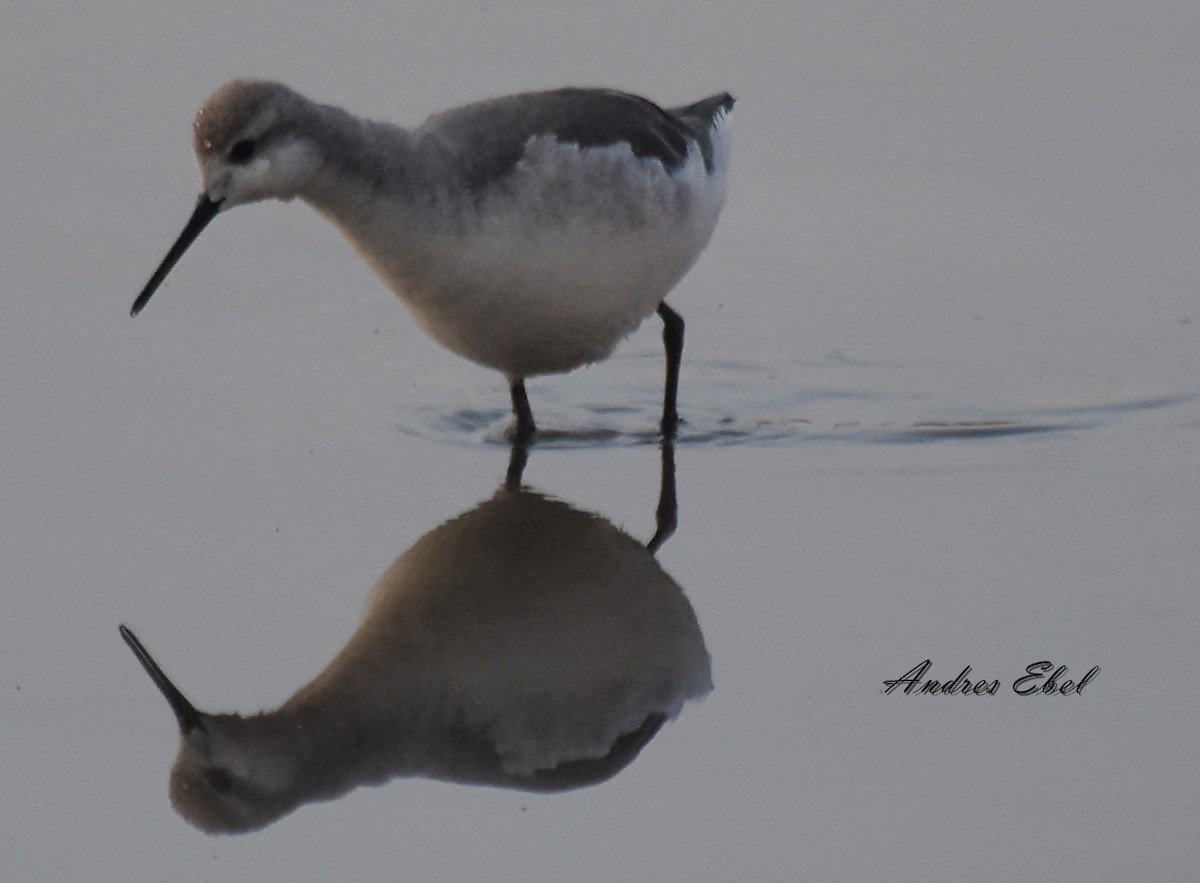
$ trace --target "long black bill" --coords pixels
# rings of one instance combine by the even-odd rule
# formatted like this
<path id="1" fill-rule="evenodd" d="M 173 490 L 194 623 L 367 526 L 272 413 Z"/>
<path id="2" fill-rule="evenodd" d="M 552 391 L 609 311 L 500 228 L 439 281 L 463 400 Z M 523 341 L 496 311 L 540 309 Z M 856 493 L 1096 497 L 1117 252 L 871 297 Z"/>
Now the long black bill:
<path id="1" fill-rule="evenodd" d="M 178 721 L 181 732 L 186 735 L 196 728 L 204 730 L 203 721 L 204 715 L 195 708 L 174 685 L 157 664 L 133 632 L 123 624 L 119 628 L 120 634 L 167 700 Z"/>
<path id="2" fill-rule="evenodd" d="M 137 316 L 168 274 L 185 252 L 219 211 L 220 202 L 212 200 L 205 194 L 201 194 L 190 218 L 178 238 L 133 304 L 130 313 L 131 317 Z"/>

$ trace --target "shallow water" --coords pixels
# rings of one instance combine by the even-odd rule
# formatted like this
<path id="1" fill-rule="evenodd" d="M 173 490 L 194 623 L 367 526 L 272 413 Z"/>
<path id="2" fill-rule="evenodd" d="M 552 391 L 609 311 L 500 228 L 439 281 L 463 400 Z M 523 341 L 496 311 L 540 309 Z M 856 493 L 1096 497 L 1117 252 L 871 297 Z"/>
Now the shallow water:
<path id="1" fill-rule="evenodd" d="M 542 880 L 1049 879 L 1065 881 L 1195 879 L 1200 773 L 1195 752 L 1200 500 L 1200 320 L 1195 186 L 1197 7 L 864 5 L 688 7 L 620 4 L 346 8 L 317 2 L 282 32 L 279 10 L 221 3 L 184 13 L 146 3 L 117 16 L 74 9 L 11 13 L 0 33 L 0 72 L 8 89 L 0 182 L 13 210 L 0 217 L 0 430 L 6 467 L 0 510 L 4 616 L 0 618 L 0 868 L 5 880 L 317 879 Z M 323 668 L 354 631 L 373 581 L 403 549 L 497 491 L 509 466 L 505 383 L 430 344 L 337 235 L 301 205 L 251 207 L 215 221 L 137 321 L 127 308 L 182 222 L 196 186 L 188 129 L 194 106 L 230 75 L 273 75 L 319 98 L 396 121 L 497 92 L 575 82 L 607 83 L 679 102 L 728 87 L 739 97 L 729 206 L 710 248 L 670 300 L 687 321 L 676 466 L 679 524 L 656 558 L 688 596 L 712 658 L 713 693 L 688 705 L 609 783 L 555 796 L 409 779 L 303 807 L 260 833 L 209 839 L 171 810 L 166 783 L 179 734 L 169 709 L 116 633 L 128 621 L 199 708 L 247 712 L 276 707 Z M 646 542 L 657 531 L 661 331 L 651 320 L 605 364 L 528 385 L 544 437 L 530 454 L 523 481 Z M 908 696 L 883 687 L 929 658 L 929 678 L 999 681 L 996 695 Z M 1017 696 L 1011 685 L 1042 659 L 1094 677 L 1080 695 Z"/>
<path id="2" fill-rule="evenodd" d="M 1159 412 L 1197 407 L 1197 395 L 1186 393 L 1118 398 L 1098 392 L 1091 398 L 1053 405 L 986 403 L 976 397 L 958 402 L 933 390 L 888 391 L 887 370 L 864 365 L 854 372 L 836 365 L 846 386 L 812 384 L 810 376 L 835 373 L 828 364 L 708 362 L 696 357 L 688 361 L 682 383 L 681 424 L 676 440 L 679 445 L 789 446 L 823 442 L 870 444 L 953 441 L 1092 430 L 1154 416 Z M 628 447 L 658 444 L 658 362 L 651 356 L 617 356 L 593 370 L 587 381 L 543 379 L 532 381 L 540 430 L 539 449 Z M 436 399 L 437 388 L 426 388 L 430 402 L 405 401 L 397 426 L 401 434 L 440 444 L 509 444 L 513 417 L 494 381 L 474 391 L 455 390 L 457 397 L 475 399 L 477 406 L 459 406 Z"/>

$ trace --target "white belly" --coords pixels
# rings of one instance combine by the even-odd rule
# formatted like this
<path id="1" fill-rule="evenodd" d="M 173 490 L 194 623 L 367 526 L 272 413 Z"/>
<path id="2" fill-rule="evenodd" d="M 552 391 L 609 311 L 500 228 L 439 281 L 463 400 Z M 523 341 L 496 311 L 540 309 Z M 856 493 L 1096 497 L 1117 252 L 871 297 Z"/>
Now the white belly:
<path id="1" fill-rule="evenodd" d="M 561 372 L 604 358 L 653 311 L 696 260 L 711 235 L 724 198 L 726 145 L 720 143 L 713 173 L 708 173 L 697 150 L 674 175 L 654 161 L 636 159 L 626 145 L 587 150 L 549 140 L 532 143 L 518 170 L 472 203 L 434 224 L 428 237 L 409 227 L 410 247 L 379 252 L 360 248 L 429 334 L 454 352 L 515 378 Z"/>

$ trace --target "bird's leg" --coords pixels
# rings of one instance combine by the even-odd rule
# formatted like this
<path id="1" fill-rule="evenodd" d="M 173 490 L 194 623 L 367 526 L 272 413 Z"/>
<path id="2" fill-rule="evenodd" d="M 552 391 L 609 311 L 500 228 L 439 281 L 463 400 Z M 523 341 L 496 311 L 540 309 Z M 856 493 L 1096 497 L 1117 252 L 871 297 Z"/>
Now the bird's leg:
<path id="1" fill-rule="evenodd" d="M 684 319 L 662 301 L 656 309 L 664 324 L 663 338 L 666 355 L 666 378 L 661 430 L 664 437 L 673 439 L 678 424 L 677 399 L 677 391 L 684 336 Z"/>
<path id="2" fill-rule="evenodd" d="M 526 444 L 532 440 L 536 432 L 536 428 L 528 400 L 523 380 L 517 379 L 510 382 L 510 389 L 513 411 L 517 421 L 513 441 L 517 444 Z"/>
<path id="3" fill-rule="evenodd" d="M 675 475 L 674 442 L 670 437 L 664 437 L 661 442 L 661 463 L 660 496 L 656 513 L 656 532 L 647 544 L 647 548 L 653 555 L 661 546 L 674 532 L 677 526 L 677 497 Z"/>

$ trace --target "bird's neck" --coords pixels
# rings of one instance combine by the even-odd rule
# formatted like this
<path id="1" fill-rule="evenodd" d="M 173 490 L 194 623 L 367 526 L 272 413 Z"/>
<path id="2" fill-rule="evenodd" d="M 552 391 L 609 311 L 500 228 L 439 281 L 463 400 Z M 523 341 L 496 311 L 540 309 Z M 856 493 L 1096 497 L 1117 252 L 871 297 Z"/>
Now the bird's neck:
<path id="1" fill-rule="evenodd" d="M 444 146 L 430 136 L 400 127 L 362 119 L 333 106 L 317 106 L 316 146 L 322 159 L 320 170 L 298 194 L 340 229 L 357 249 L 393 285 L 421 271 L 430 233 L 457 223 L 458 209 L 452 171 Z"/>
<path id="2" fill-rule="evenodd" d="M 381 222 L 389 214 L 406 214 L 418 211 L 442 198 L 446 180 L 444 152 L 436 141 L 401 127 L 359 118 L 337 107 L 318 105 L 316 109 L 318 121 L 313 135 L 321 160 L 320 170 L 300 193 L 303 198 L 336 223 L 354 232 L 368 224 Z"/>
<path id="3" fill-rule="evenodd" d="M 271 715 L 274 725 L 302 756 L 301 761 L 317 778 L 323 769 L 328 773 L 329 756 L 352 759 L 361 782 L 421 773 L 429 766 L 430 741 L 446 728 L 444 686 L 419 659 L 419 653 L 394 646 L 382 668 L 372 649 L 351 643 L 327 668 Z"/>
<path id="4" fill-rule="evenodd" d="M 403 709 L 393 708 L 374 713 L 348 697 L 328 698 L 322 703 L 289 703 L 279 710 L 255 718 L 256 749 L 291 770 L 285 790 L 289 803 L 297 804 L 314 800 L 331 799 L 362 785 L 379 784 L 392 778 L 419 775 L 429 766 L 418 722 L 408 723 Z"/>

